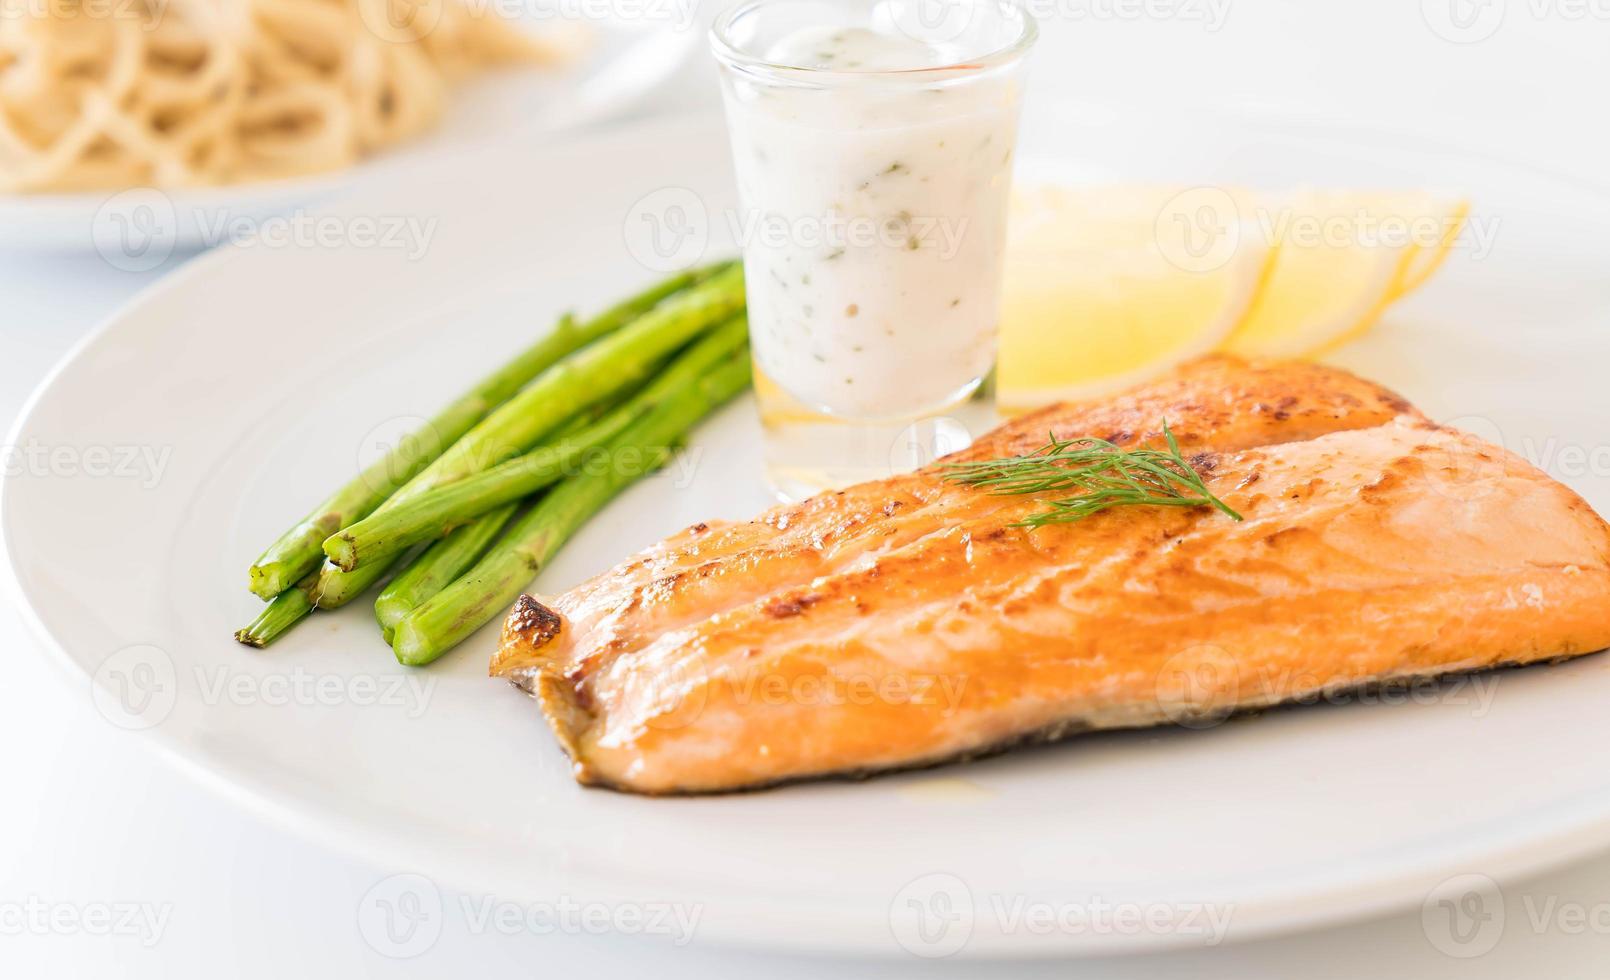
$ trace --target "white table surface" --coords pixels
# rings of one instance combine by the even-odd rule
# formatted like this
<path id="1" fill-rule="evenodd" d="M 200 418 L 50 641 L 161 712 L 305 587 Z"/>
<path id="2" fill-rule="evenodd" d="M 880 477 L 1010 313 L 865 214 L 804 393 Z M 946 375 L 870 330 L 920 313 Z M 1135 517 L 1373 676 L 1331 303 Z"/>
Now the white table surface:
<path id="1" fill-rule="evenodd" d="M 1487 942 L 1450 946 L 1442 912 L 1416 909 L 1377 921 L 1218 949 L 1112 961 L 1003 965 L 891 960 L 872 964 L 785 958 L 638 937 L 477 931 L 454 894 L 445 892 L 441 937 L 419 956 L 392 960 L 373 950 L 358 927 L 359 904 L 376 881 L 405 869 L 372 867 L 289 836 L 202 790 L 96 713 L 86 683 L 73 684 L 38 652 L 15 611 L 0 607 L 0 647 L 8 666 L 0 689 L 0 738 L 4 793 L 0 807 L 0 977 L 433 976 L 446 973 L 491 978 L 544 975 L 585 967 L 594 975 L 724 976 L 913 975 L 924 969 L 957 976 L 1244 977 L 1258 976 L 1491 977 L 1599 977 L 1610 954 L 1610 855 L 1526 880 L 1502 880 L 1502 932 L 1489 952 L 1465 958 Z M 1033 98 L 1101 95 L 1125 102 L 1244 106 L 1414 130 L 1610 184 L 1602 101 L 1610 80 L 1610 0 L 1357 0 L 1345 4 L 1236 0 L 1044 0 L 1045 35 L 1033 81 Z M 31 389 L 85 331 L 181 260 L 140 275 L 114 270 L 96 257 L 0 254 L 0 420 L 8 429 Z M 130 904 L 161 917 L 160 934 L 109 934 L 95 916 Z M 654 112 L 711 103 L 711 78 L 699 67 L 657 100 Z"/>

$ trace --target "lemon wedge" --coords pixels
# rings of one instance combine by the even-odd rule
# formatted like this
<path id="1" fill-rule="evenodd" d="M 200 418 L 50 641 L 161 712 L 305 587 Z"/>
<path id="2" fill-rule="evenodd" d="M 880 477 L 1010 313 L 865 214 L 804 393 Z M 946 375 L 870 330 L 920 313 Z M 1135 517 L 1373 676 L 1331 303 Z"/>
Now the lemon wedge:
<path id="1" fill-rule="evenodd" d="M 1461 199 L 1442 202 L 1434 214 L 1442 234 L 1436 241 L 1428 243 L 1417 239 L 1415 254 L 1410 258 L 1398 283 L 1393 290 L 1393 302 L 1424 285 L 1446 260 L 1463 230 L 1470 213 L 1470 201 Z"/>
<path id="2" fill-rule="evenodd" d="M 1369 330 L 1392 302 L 1425 281 L 1441 262 L 1463 222 L 1463 205 L 1443 206 L 1428 195 L 1305 190 L 1285 195 L 1236 195 L 1244 218 L 1278 249 L 1272 275 L 1248 315 L 1224 345 L 1227 351 L 1248 356 L 1301 357 L 1318 355 Z"/>
<path id="3" fill-rule="evenodd" d="M 1468 219 L 1469 202 L 1421 193 L 1301 190 L 1278 194 L 1217 187 L 1093 187 L 1031 188 L 1014 198 L 1002 314 L 998 384 L 1001 408 L 1014 412 L 1059 400 L 1098 396 L 1161 373 L 1182 360 L 1217 349 L 1248 356 L 1312 358 L 1367 331 L 1391 304 L 1424 284 L 1447 258 Z"/>
<path id="4" fill-rule="evenodd" d="M 1000 406 L 1015 412 L 1059 400 L 1099 396 L 1152 376 L 1182 361 L 1220 347 L 1245 318 L 1269 272 L 1273 248 L 1242 220 L 1234 195 L 1222 188 L 1143 187 L 1033 188 L 1015 196 L 1007 250 L 997 382 Z"/>

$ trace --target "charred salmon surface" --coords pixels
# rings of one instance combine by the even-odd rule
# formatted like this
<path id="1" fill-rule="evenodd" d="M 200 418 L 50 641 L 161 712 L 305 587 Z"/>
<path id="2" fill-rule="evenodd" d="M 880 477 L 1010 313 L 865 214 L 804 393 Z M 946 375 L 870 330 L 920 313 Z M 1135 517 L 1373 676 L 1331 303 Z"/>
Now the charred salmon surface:
<path id="1" fill-rule="evenodd" d="M 1511 453 L 1427 418 L 1394 393 L 1342 371 L 1313 364 L 1213 357 L 1193 362 L 1167 378 L 1098 402 L 1063 404 L 1010 421 L 948 462 L 1027 455 L 1056 438 L 1099 437 L 1121 446 L 1159 446 L 1165 421 L 1208 489 L 1244 519 L 1207 507 L 1118 506 L 1070 523 L 1023 527 L 1047 503 L 1036 495 L 997 495 L 947 479 L 943 465 L 774 508 L 747 523 L 699 523 L 557 597 L 523 596 L 508 616 L 490 671 L 532 693 L 582 783 L 647 794 L 722 792 L 809 778 L 925 766 L 1084 731 L 1178 723 L 1359 687 L 1574 656 L 1610 647 L 1610 528 L 1581 497 Z"/>

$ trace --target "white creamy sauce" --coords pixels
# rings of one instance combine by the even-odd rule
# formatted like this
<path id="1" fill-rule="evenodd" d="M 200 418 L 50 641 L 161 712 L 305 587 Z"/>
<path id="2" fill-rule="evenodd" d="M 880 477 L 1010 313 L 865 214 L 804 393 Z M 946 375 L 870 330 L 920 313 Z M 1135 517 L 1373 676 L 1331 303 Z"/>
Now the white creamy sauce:
<path id="1" fill-rule="evenodd" d="M 839 71 L 896 71 L 943 66 L 956 58 L 945 46 L 927 43 L 904 35 L 861 28 L 818 27 L 799 30 L 779 40 L 766 53 L 766 60 L 777 65 Z"/>
<path id="2" fill-rule="evenodd" d="M 901 35 L 864 29 L 815 28 L 792 33 L 765 52 L 771 63 L 835 71 L 820 87 L 774 87 L 735 79 L 726 87 L 742 210 L 736 229 L 744 245 L 754 354 L 760 371 L 795 398 L 816 409 L 857 420 L 912 417 L 944 407 L 969 391 L 993 366 L 1006 207 L 1017 112 L 1016 81 L 1011 74 L 944 85 L 955 73 L 855 78 L 853 74 L 955 65 L 958 53 Z"/>

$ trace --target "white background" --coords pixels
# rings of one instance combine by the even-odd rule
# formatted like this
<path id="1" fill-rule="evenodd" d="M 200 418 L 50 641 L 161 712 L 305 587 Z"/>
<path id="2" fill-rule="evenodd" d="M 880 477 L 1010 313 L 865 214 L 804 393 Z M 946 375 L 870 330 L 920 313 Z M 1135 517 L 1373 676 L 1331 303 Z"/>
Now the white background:
<path id="1" fill-rule="evenodd" d="M 364 893 L 394 869 L 374 869 L 266 826 L 195 786 L 95 712 L 86 682 L 71 682 L 39 653 L 14 611 L 0 610 L 0 647 L 6 667 L 0 694 L 0 976 L 82 977 L 464 975 L 491 977 L 552 975 L 585 968 L 602 977 L 654 970 L 665 976 L 861 974 L 903 976 L 934 965 L 915 961 L 856 964 L 775 957 L 620 936 L 473 934 L 456 894 L 445 891 L 442 937 L 413 959 L 389 960 L 367 946 L 356 922 Z M 1044 34 L 1032 80 L 1032 99 L 1091 99 L 1131 106 L 1243 107 L 1412 132 L 1610 187 L 1610 146 L 1602 103 L 1610 81 L 1610 0 L 1352 0 L 1348 2 L 1253 0 L 1042 0 Z M 944 962 L 939 972 L 983 976 L 1222 977 L 1273 976 L 1509 976 L 1598 977 L 1610 953 L 1610 860 L 1609 856 L 1527 881 L 1502 881 L 1506 917 L 1497 946 L 1480 957 L 1459 960 L 1437 951 L 1417 909 L 1380 921 L 1217 950 L 1106 962 L 999 966 Z M 166 268 L 143 274 L 120 273 L 90 254 L 45 256 L 0 252 L 0 419 L 8 428 L 29 391 L 78 338 Z M 147 947 L 139 937 L 87 935 L 63 924 L 38 930 L 6 916 L 31 898 L 63 910 L 135 902 L 168 912 L 161 940 Z M 713 82 L 702 58 L 649 112 L 713 106 Z M 1405 746 L 1403 765 L 1424 764 L 1435 749 Z M 241 338 L 241 361 L 249 362 L 252 339 Z M 535 209 L 545 188 L 525 192 Z M 1602 746 L 1572 746 L 1560 751 L 1602 751 Z"/>

